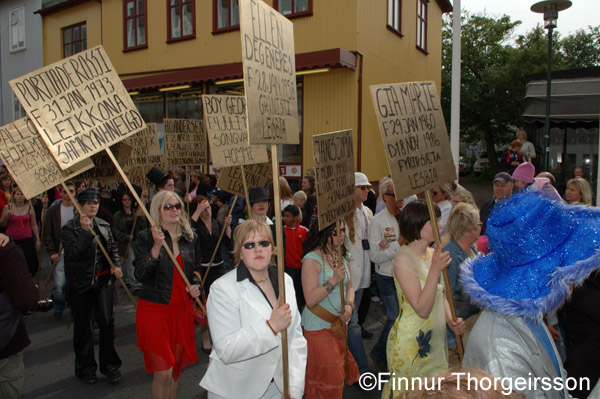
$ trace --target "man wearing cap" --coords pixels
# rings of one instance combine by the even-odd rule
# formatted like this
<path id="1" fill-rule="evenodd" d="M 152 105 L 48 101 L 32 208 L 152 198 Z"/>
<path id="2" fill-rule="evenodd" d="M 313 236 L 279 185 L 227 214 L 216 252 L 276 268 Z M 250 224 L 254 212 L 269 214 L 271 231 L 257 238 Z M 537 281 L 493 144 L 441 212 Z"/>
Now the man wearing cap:
<path id="1" fill-rule="evenodd" d="M 371 263 L 369 253 L 369 242 L 368 227 L 373 214 L 371 210 L 363 204 L 367 199 L 371 185 L 366 175 L 355 171 L 355 196 L 356 208 L 353 216 L 346 217 L 346 231 L 344 244 L 350 255 L 350 265 L 353 287 L 355 291 L 355 305 L 348 329 L 348 345 L 351 352 L 356 361 L 361 374 L 369 371 L 368 362 L 363 344 L 361 328 L 358 322 L 358 308 L 365 288 L 370 287 L 371 277 Z"/>
<path id="2" fill-rule="evenodd" d="M 510 174 L 506 172 L 500 172 L 495 175 L 493 183 L 494 189 L 494 197 L 486 202 L 480 210 L 480 219 L 482 226 L 480 235 L 486 235 L 486 227 L 487 221 L 493 209 L 498 203 L 511 197 L 514 189 L 514 183 Z"/>
<path id="3" fill-rule="evenodd" d="M 108 223 L 96 216 L 99 204 L 99 194 L 97 190 L 89 188 L 79 193 L 76 198 L 84 214 L 76 216 L 63 226 L 61 239 L 65 255 L 65 268 L 67 280 L 67 288 L 71 304 L 71 310 L 74 322 L 73 341 L 75 356 L 75 375 L 90 385 L 97 381 L 96 370 L 98 366 L 95 360 L 90 322 L 90 318 L 93 308 L 96 321 L 100 330 L 99 350 L 100 372 L 106 375 L 110 382 L 117 382 L 121 377 L 120 369 L 121 361 L 114 347 L 114 325 L 112 289 L 113 285 L 112 277 L 121 278 L 122 274 L 117 246 Z M 115 268 L 111 269 L 110 265 L 94 238 L 93 230 L 108 253 Z"/>

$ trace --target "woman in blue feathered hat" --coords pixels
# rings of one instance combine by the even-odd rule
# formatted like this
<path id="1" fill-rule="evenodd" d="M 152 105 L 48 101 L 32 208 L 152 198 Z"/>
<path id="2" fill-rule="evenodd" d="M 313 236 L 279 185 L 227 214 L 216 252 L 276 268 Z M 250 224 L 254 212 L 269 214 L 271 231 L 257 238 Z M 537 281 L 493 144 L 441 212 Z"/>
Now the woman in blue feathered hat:
<path id="1" fill-rule="evenodd" d="M 487 231 L 492 250 L 489 254 L 463 264 L 462 281 L 466 294 L 470 296 L 473 302 L 484 310 L 472 330 L 463 362 L 464 368 L 479 367 L 500 378 L 508 377 L 515 381 L 518 376 L 528 382 L 521 392 L 530 397 L 564 398 L 570 397 L 566 389 L 559 384 L 567 378 L 555 346 L 542 320 L 542 315 L 558 308 L 569 296 L 571 286 L 579 284 L 600 267 L 600 209 L 564 205 L 543 199 L 534 194 L 517 194 L 510 200 L 498 207 L 488 220 Z"/>

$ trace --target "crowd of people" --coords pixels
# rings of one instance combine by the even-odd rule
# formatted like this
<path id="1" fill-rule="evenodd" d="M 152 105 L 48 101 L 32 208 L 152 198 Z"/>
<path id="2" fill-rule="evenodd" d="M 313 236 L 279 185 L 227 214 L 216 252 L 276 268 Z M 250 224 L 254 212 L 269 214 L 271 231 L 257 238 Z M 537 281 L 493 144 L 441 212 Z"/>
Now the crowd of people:
<path id="1" fill-rule="evenodd" d="M 25 266 L 13 274 L 22 289 L 14 309 L 31 310 L 38 296 L 29 293 L 40 263 L 36 254 L 43 244 L 52 263 L 54 319 L 59 320 L 68 308 L 73 318 L 74 374 L 86 384 L 97 383 L 97 370 L 113 383 L 120 381 L 122 361 L 114 344 L 113 281 L 120 278 L 138 299 L 136 317 L 137 346 L 143 354 L 146 372 L 153 375 L 152 398 L 175 398 L 182 369 L 197 362 L 196 330 L 201 331 L 202 349 L 209 357 L 209 366 L 200 383 L 211 398 L 280 398 L 283 392 L 282 331 L 286 329 L 291 398 L 342 398 L 345 385 L 352 385 L 368 372 L 388 372 L 397 377 L 426 378 L 447 374 L 449 353 L 458 352 L 457 337 L 466 334 L 468 318 L 479 316 L 466 349 L 464 366 L 482 369 L 493 376 L 566 375 L 590 378 L 591 388 L 570 392 L 585 399 L 600 376 L 600 367 L 592 360 L 583 368 L 580 358 L 600 355 L 599 315 L 593 299 L 600 299 L 600 290 L 596 241 L 588 238 L 600 229 L 600 215 L 592 206 L 590 185 L 581 175 L 567 181 L 564 201 L 554 187 L 554 177 L 546 172 L 536 176 L 531 160 L 536 156 L 521 133 L 506 155 L 507 169 L 493 176 L 493 197 L 479 209 L 469 191 L 453 182 L 431 189 L 438 226 L 432 224 L 423 193 L 400 199 L 389 176 L 383 177 L 375 188 L 365 173 L 355 172 L 355 211 L 344 219 L 338 234 L 337 225 L 319 226 L 314 177 L 310 169 L 295 192 L 285 178 L 280 177 L 283 242 L 276 243 L 273 184 L 249 189 L 247 202 L 213 186 L 215 182 L 198 171 L 192 172 L 189 183 L 180 167 L 167 173 L 155 167 L 146 174 L 152 188 L 135 187 L 135 196 L 121 180 L 114 188 L 89 188 L 84 181 L 67 182 L 34 201 L 28 201 L 6 172 L 0 173 L 2 207 L 0 245 L 8 243 L 6 259 Z M 29 343 L 21 316 L 19 327 L 6 349 L 0 348 L 0 375 L 5 364 L 17 370 L 9 379 L 0 379 L 0 397 L 18 397 L 23 383 L 22 350 Z M 364 338 L 374 335 L 363 325 L 374 295 L 381 300 L 386 319 L 371 352 L 365 351 Z M 275 262 L 277 245 L 283 246 L 286 302 L 280 302 L 280 289 Z M 378 395 L 385 399 L 404 395 L 407 388 L 389 381 Z M 440 274 L 447 269 L 457 316 L 454 320 Z M 207 323 L 199 322 L 193 304 L 198 298 L 207 305 Z M 16 294 L 7 285 L 3 267 L 1 285 L 11 296 Z M 436 227 L 442 235 L 442 245 L 433 245 Z M 156 225 L 151 227 L 141 209 L 145 206 Z M 99 347 L 98 363 L 94 353 L 95 340 Z M 565 301 L 573 284 L 572 300 Z M 521 359 L 528 352 L 540 355 Z M 516 344 L 506 347 L 506 338 Z"/>

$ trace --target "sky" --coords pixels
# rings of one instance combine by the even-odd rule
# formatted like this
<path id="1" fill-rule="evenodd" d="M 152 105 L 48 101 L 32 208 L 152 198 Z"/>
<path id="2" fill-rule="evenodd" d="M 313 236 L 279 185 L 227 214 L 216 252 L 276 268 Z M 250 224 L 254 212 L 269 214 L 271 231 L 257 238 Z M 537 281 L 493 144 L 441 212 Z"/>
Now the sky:
<path id="1" fill-rule="evenodd" d="M 498 17 L 504 14 L 511 16 L 511 21 L 519 20 L 523 23 L 515 30 L 516 35 L 523 34 L 529 31 L 538 24 L 543 25 L 543 15 L 530 11 L 530 6 L 536 3 L 540 0 L 461 0 L 461 8 L 468 11 L 472 14 L 486 12 L 489 17 Z M 589 25 L 596 26 L 600 25 L 600 0 L 572 0 L 571 7 L 559 13 L 556 31 L 563 37 L 580 29 L 585 29 Z M 455 6 L 455 0 L 451 3 Z"/>

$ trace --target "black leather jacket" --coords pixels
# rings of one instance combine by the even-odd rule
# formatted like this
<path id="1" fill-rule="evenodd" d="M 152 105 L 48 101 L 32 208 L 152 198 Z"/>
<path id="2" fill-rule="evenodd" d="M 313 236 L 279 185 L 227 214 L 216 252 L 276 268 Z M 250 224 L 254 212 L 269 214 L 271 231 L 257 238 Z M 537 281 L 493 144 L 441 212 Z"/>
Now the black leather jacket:
<path id="1" fill-rule="evenodd" d="M 142 285 L 139 294 L 139 298 L 148 301 L 161 304 L 168 304 L 170 300 L 173 281 L 173 273 L 178 273 L 174 268 L 173 263 L 162 246 L 157 260 L 151 256 L 151 252 L 154 242 L 150 228 L 140 231 L 134 243 L 135 258 L 133 262 L 135 269 L 135 277 Z M 200 270 L 202 261 L 202 253 L 198 238 L 195 233 L 192 237 L 183 235 L 179 242 L 179 250 L 183 259 L 184 271 L 190 283 L 195 284 L 199 283 L 193 272 L 195 270 Z M 172 244 L 170 235 L 164 228 L 165 240 L 170 249 L 172 250 Z"/>
<path id="2" fill-rule="evenodd" d="M 63 226 L 61 234 L 61 239 L 65 255 L 65 270 L 68 289 L 74 289 L 79 292 L 84 292 L 96 285 L 112 278 L 110 271 L 97 277 L 93 276 L 110 269 L 109 264 L 100 251 L 96 242 L 91 233 L 81 228 L 79 214 Z M 93 223 L 94 221 L 95 231 L 100 234 L 101 240 L 115 267 L 121 266 L 117 245 L 112 235 L 110 225 L 104 220 L 94 216 Z"/>

